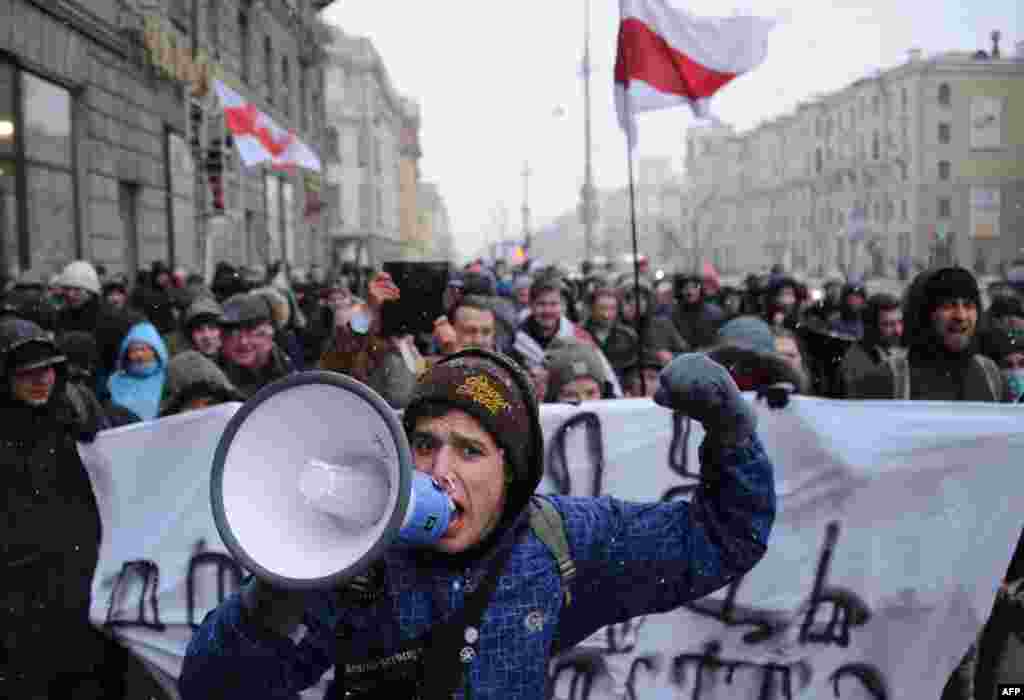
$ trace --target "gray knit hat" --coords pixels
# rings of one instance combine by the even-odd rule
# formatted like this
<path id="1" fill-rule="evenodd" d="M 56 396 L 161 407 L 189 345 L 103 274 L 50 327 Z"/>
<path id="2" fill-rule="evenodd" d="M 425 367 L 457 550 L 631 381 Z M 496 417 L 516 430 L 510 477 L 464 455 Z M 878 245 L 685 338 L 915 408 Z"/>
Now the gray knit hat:
<path id="1" fill-rule="evenodd" d="M 562 388 L 574 380 L 585 377 L 593 378 L 603 390 L 610 379 L 607 375 L 604 365 L 596 349 L 585 342 L 573 340 L 559 339 L 562 341 L 546 352 L 546 365 L 549 371 L 548 390 L 548 397 L 556 397 Z"/>

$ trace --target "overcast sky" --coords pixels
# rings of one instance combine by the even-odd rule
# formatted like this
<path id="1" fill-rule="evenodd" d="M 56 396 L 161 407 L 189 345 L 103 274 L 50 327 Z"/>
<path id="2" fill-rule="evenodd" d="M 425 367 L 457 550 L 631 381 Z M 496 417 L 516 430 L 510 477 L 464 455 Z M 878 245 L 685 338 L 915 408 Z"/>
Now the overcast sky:
<path id="1" fill-rule="evenodd" d="M 472 256 L 495 233 L 494 212 L 499 205 L 507 206 L 510 233 L 520 232 L 524 160 L 531 164 L 530 201 L 535 227 L 575 207 L 584 176 L 583 85 L 579 75 L 583 48 L 584 0 L 498 2 L 494 0 L 423 2 L 404 0 L 341 0 L 325 11 L 325 18 L 351 34 L 370 37 L 384 61 L 396 90 L 422 105 L 422 178 L 437 183 L 447 203 L 459 253 Z M 694 14 L 713 16 L 735 11 L 775 17 L 780 21 L 770 37 L 766 61 L 758 69 L 731 82 L 715 99 L 711 108 L 722 120 L 744 129 L 792 110 L 796 103 L 816 93 L 836 90 L 874 71 L 904 62 L 908 48 L 919 47 L 928 55 L 948 50 L 990 49 L 990 30 L 1001 29 L 1003 55 L 1012 54 L 1015 42 L 1024 39 L 1021 0 L 869 0 L 865 2 L 769 1 L 752 5 L 693 0 L 685 5 Z M 592 117 L 595 184 L 600 188 L 621 186 L 627 182 L 625 139 L 616 122 L 612 89 L 619 4 L 614 0 L 592 0 Z M 694 121 L 686 108 L 640 115 L 638 156 L 672 156 L 677 170 L 682 170 L 683 134 Z"/>

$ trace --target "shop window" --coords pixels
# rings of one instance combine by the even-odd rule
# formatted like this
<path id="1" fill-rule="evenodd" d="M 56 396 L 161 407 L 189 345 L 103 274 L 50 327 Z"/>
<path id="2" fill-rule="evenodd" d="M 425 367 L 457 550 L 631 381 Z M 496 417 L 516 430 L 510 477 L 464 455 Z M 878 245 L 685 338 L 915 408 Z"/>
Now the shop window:
<path id="1" fill-rule="evenodd" d="M 292 103 L 290 91 L 291 84 L 290 67 L 290 62 L 288 56 L 282 56 L 281 63 L 281 87 L 280 91 L 283 114 L 290 119 L 292 111 Z"/>
<path id="2" fill-rule="evenodd" d="M 79 255 L 73 139 L 73 100 L 70 92 L 62 86 L 18 69 L 14 64 L 0 62 L 0 241 L 3 265 L 8 269 L 42 268 L 70 261 Z"/>
<path id="3" fill-rule="evenodd" d="M 951 105 L 951 89 L 948 83 L 943 83 L 939 85 L 937 97 L 938 103 L 942 106 L 947 107 Z"/>
<path id="4" fill-rule="evenodd" d="M 952 216 L 951 203 L 951 198 L 947 197 L 939 197 L 937 203 L 937 214 L 939 218 L 949 218 Z"/>
<path id="5" fill-rule="evenodd" d="M 250 54 L 251 38 L 249 19 L 249 3 L 243 0 L 238 13 L 238 31 L 239 53 L 240 75 L 241 81 L 246 84 L 250 83 L 251 77 L 251 58 Z M 211 0 L 211 4 L 216 4 L 219 0 Z"/>
<path id="6" fill-rule="evenodd" d="M 274 77 L 275 69 L 273 57 L 273 47 L 271 38 L 268 36 L 264 38 L 264 92 L 265 98 L 268 104 L 273 105 L 275 89 L 274 86 Z"/>

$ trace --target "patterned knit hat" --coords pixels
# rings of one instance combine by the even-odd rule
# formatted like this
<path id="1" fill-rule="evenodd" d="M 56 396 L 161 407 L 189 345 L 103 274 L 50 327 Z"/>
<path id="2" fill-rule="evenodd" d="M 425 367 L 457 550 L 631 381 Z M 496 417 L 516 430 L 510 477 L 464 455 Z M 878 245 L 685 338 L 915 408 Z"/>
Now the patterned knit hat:
<path id="1" fill-rule="evenodd" d="M 402 419 L 407 433 L 413 432 L 417 420 L 430 404 L 460 409 L 477 419 L 504 451 L 511 482 L 508 489 L 504 518 L 515 517 L 525 507 L 541 481 L 543 470 L 543 436 L 536 402 L 529 379 L 513 360 L 500 354 L 473 348 L 448 356 L 429 369 L 418 381 Z"/>

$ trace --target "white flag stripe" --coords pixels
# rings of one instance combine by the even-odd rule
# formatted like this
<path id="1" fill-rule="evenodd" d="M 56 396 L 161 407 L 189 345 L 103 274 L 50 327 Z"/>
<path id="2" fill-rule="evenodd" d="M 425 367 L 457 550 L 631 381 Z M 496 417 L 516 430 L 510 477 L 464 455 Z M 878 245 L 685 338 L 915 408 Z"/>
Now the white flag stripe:
<path id="1" fill-rule="evenodd" d="M 726 73 L 741 73 L 749 71 L 764 61 L 767 51 L 767 37 L 775 23 L 775 19 L 753 16 L 737 16 L 721 18 L 706 18 L 693 16 L 684 9 L 670 5 L 666 0 L 622 0 L 622 19 L 635 18 L 660 35 L 672 48 L 708 69 Z"/>

